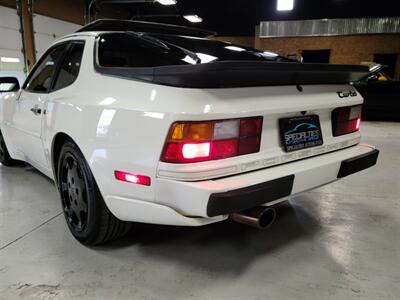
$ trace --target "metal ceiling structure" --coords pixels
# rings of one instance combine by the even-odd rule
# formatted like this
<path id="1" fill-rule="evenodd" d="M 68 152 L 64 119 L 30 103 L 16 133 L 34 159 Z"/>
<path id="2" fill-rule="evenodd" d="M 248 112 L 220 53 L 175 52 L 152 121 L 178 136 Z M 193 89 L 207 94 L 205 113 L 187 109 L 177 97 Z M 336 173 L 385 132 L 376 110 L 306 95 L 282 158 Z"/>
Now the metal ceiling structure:
<path id="1" fill-rule="evenodd" d="M 261 22 L 260 27 L 260 37 L 282 37 L 305 36 L 334 36 L 347 35 L 370 34 L 400 34 L 400 17 L 393 17 L 391 18 L 365 18 L 343 19 L 329 19 L 311 20 L 289 21 L 281 21 Z"/>
<path id="2" fill-rule="evenodd" d="M 218 31 L 222 35 L 254 35 L 255 26 L 265 21 L 307 20 L 329 18 L 327 19 L 348 18 L 398 17 L 400 17 L 397 0 L 374 1 L 370 0 L 294 0 L 294 7 L 292 11 L 277 11 L 277 0 L 182 0 L 178 0 L 176 5 L 164 6 L 151 0 L 95 0 L 96 7 L 100 10 L 106 11 L 110 9 L 126 13 L 128 19 L 151 21 L 176 24 L 186 26 L 193 25 L 177 15 L 197 14 L 203 19 L 203 23 L 195 24 L 196 27 Z M 86 0 L 88 5 L 92 0 Z"/>

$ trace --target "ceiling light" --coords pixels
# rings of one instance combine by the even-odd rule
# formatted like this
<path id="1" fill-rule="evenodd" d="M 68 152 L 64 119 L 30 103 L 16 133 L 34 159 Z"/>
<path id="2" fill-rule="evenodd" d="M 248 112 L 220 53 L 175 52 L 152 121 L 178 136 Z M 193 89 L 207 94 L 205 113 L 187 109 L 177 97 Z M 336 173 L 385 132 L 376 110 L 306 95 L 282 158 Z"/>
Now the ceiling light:
<path id="1" fill-rule="evenodd" d="M 155 1 L 163 5 L 174 5 L 178 2 L 175 0 L 157 0 Z"/>
<path id="2" fill-rule="evenodd" d="M 20 59 L 19 58 L 9 57 L 1 57 L 1 62 L 10 63 L 19 63 L 20 61 Z"/>
<path id="3" fill-rule="evenodd" d="M 280 11 L 289 11 L 293 10 L 294 4 L 294 0 L 277 0 L 277 10 Z"/>
<path id="4" fill-rule="evenodd" d="M 203 19 L 197 15 L 185 15 L 184 18 L 189 21 L 193 23 L 199 23 L 203 21 Z"/>

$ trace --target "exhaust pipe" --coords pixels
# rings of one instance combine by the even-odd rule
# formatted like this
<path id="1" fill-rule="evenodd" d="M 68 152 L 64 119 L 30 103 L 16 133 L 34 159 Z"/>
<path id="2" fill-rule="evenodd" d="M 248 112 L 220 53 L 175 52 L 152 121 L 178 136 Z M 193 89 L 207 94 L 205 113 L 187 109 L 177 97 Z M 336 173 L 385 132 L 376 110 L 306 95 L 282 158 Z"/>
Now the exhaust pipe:
<path id="1" fill-rule="evenodd" d="M 239 223 L 255 227 L 261 229 L 265 229 L 271 226 L 274 222 L 276 218 L 276 210 L 271 207 L 266 207 L 260 206 L 251 209 L 236 213 L 230 215 L 231 219 Z"/>

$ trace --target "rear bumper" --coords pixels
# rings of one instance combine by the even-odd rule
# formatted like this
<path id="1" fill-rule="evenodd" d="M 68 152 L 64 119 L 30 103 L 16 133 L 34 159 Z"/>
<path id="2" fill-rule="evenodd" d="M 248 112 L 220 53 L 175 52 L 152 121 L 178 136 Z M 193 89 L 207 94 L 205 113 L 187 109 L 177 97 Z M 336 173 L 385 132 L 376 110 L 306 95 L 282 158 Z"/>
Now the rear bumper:
<path id="1" fill-rule="evenodd" d="M 262 204 L 277 202 L 283 198 L 318 187 L 337 180 L 342 164 L 346 165 L 346 161 L 354 160 L 357 165 L 357 158 L 369 157 L 369 153 L 375 155 L 376 151 L 374 147 L 369 145 L 357 145 L 345 149 L 277 166 L 219 179 L 194 182 L 185 182 L 158 178 L 156 194 L 156 202 L 174 209 L 183 215 L 207 218 L 219 214 L 229 213 Z M 266 189 L 260 189 L 260 185 L 265 185 Z M 289 180 L 292 175 L 294 180 Z"/>
<path id="2" fill-rule="evenodd" d="M 261 205 L 290 195 L 292 190 L 295 177 L 294 175 L 287 176 L 244 188 L 221 193 L 210 194 L 210 195 L 207 207 L 207 216 L 212 217 L 220 215 L 233 213 Z"/>
<path id="3" fill-rule="evenodd" d="M 375 149 L 369 152 L 349 159 L 342 161 L 340 169 L 339 168 L 338 178 L 342 178 L 355 173 L 371 167 L 375 165 L 377 161 L 379 153 L 379 150 Z"/>
<path id="4" fill-rule="evenodd" d="M 214 180 L 191 182 L 177 181 L 157 178 L 156 203 L 111 197 L 107 197 L 107 203 L 111 211 L 121 220 L 173 225 L 199 226 L 223 220 L 231 213 L 265 204 L 273 205 L 292 195 L 318 187 L 372 166 L 376 163 L 379 151 L 369 145 L 358 145 L 349 148 L 281 165 L 247 173 Z"/>
<path id="5" fill-rule="evenodd" d="M 207 216 L 212 217 L 219 215 L 228 214 L 247 209 L 263 204 L 265 204 L 290 195 L 292 191 L 295 178 L 295 175 L 291 175 L 245 188 L 222 193 L 214 194 L 210 196 L 207 208 Z M 342 178 L 373 166 L 376 164 L 379 153 L 379 150 L 374 149 L 371 151 L 345 160 L 341 162 L 337 178 Z"/>

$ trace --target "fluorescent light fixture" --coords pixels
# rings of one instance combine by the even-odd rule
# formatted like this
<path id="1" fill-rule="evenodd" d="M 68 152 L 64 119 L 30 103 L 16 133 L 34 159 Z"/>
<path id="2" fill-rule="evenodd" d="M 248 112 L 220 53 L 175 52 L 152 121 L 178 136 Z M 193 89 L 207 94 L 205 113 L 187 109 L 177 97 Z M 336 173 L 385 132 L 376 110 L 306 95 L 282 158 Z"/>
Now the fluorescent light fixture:
<path id="1" fill-rule="evenodd" d="M 157 0 L 155 1 L 163 5 L 168 5 L 166 6 L 170 5 L 174 5 L 178 2 L 175 0 Z"/>
<path id="2" fill-rule="evenodd" d="M 20 59 L 19 58 L 9 57 L 1 57 L 1 62 L 10 63 L 20 63 Z"/>
<path id="3" fill-rule="evenodd" d="M 294 4 L 294 0 L 277 0 L 277 10 L 280 11 L 289 11 L 293 10 Z"/>
<path id="4" fill-rule="evenodd" d="M 232 50 L 232 51 L 241 52 L 246 51 L 246 49 L 236 46 L 226 46 L 225 49 Z"/>
<path id="5" fill-rule="evenodd" d="M 184 18 L 189 21 L 193 23 L 199 23 L 203 21 L 203 19 L 197 15 L 184 15 Z"/>

